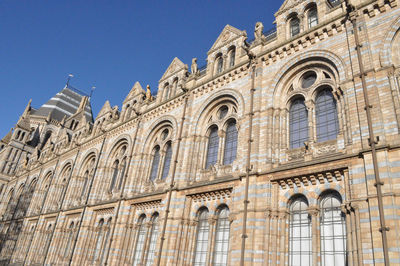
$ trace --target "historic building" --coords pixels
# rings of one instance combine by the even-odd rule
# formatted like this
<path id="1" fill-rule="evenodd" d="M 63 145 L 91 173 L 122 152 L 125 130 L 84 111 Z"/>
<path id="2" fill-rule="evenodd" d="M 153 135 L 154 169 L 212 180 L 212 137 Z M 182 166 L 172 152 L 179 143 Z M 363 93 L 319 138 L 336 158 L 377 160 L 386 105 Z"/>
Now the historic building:
<path id="1" fill-rule="evenodd" d="M 276 14 L 275 29 L 266 31 L 259 21 L 249 41 L 246 32 L 227 25 L 208 52 L 206 67 L 198 67 L 194 57 L 190 69 L 176 57 L 160 79 L 157 95 L 151 96 L 137 81 L 120 107 L 111 107 L 107 101 L 97 116 L 93 117 L 88 97 L 68 85 L 37 110 L 28 104 L 15 126 L 0 142 L 0 180 L 1 184 L 0 259 L 4 264 L 29 265 L 263 265 L 400 265 L 400 13 L 399 0 L 286 0 Z"/>

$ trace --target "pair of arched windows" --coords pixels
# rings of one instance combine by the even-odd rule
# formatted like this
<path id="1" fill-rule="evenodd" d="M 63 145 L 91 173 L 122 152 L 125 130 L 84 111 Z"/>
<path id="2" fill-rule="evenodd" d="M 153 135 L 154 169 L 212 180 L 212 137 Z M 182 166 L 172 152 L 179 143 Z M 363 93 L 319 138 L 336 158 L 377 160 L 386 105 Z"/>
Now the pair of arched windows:
<path id="1" fill-rule="evenodd" d="M 111 179 L 110 184 L 109 191 L 112 192 L 115 190 L 119 191 L 121 190 L 125 174 L 126 174 L 127 162 L 127 157 L 126 153 L 127 147 L 126 145 L 123 145 L 115 152 L 114 161 L 111 168 Z"/>
<path id="2" fill-rule="evenodd" d="M 232 164 L 235 159 L 236 159 L 237 151 L 238 132 L 236 126 L 236 121 L 232 119 L 228 122 L 226 127 L 224 143 L 223 156 L 222 161 L 224 165 Z M 220 141 L 220 137 L 218 133 L 218 127 L 214 124 L 210 129 L 208 139 L 208 143 L 206 163 L 206 169 L 214 165 L 220 160 L 218 160 Z M 221 108 L 220 112 L 224 112 Z"/>
<path id="3" fill-rule="evenodd" d="M 318 12 L 317 8 L 315 4 L 312 4 L 306 8 L 306 12 L 305 12 L 307 19 L 307 23 L 308 29 L 309 29 L 317 25 L 318 25 Z M 296 14 L 292 14 L 289 19 L 290 31 L 290 37 L 293 37 L 297 35 L 301 32 L 301 21 L 298 15 Z"/>
<path id="4" fill-rule="evenodd" d="M 161 154 L 160 147 L 159 145 L 156 146 L 153 151 L 153 160 L 151 168 L 150 176 L 150 180 L 155 181 L 161 174 L 161 180 L 165 180 L 167 176 L 168 176 L 172 158 L 172 146 L 170 141 L 166 143 L 166 144 L 163 151 L 163 154 Z M 160 162 L 162 162 L 162 165 L 160 169 L 160 166 Z"/>
<path id="5" fill-rule="evenodd" d="M 159 230 L 159 226 L 158 222 L 159 218 L 159 214 L 155 213 L 151 218 L 150 223 L 150 227 L 146 222 L 146 214 L 141 215 L 138 221 L 138 227 L 136 239 L 135 247 L 132 260 L 134 266 L 139 265 L 153 265 L 154 260 Z M 150 230 L 150 232 L 147 231 Z"/>
<path id="6" fill-rule="evenodd" d="M 113 218 L 109 218 L 106 222 L 103 218 L 99 220 L 99 221 L 96 229 L 95 246 L 92 262 L 101 265 L 104 263 L 104 256 L 108 247 L 109 243 L 110 233 L 110 227 L 112 219 Z"/>
<path id="7" fill-rule="evenodd" d="M 201 208 L 198 214 L 198 219 L 196 241 L 195 248 L 194 265 L 197 266 L 204 265 L 208 265 L 208 261 L 212 261 L 212 265 L 218 265 L 220 266 L 227 265 L 228 260 L 229 242 L 230 231 L 229 210 L 227 206 L 223 205 L 218 209 L 215 227 L 215 230 L 209 230 L 213 224 L 210 225 L 209 214 L 209 210 L 205 207 Z M 212 254 L 209 254 L 209 247 L 212 241 L 213 243 L 213 247 Z M 211 235 L 213 231 L 215 232 L 214 235 Z M 212 255 L 212 258 L 209 256 Z"/>
<path id="8" fill-rule="evenodd" d="M 336 191 L 325 193 L 320 202 L 320 212 L 312 215 L 319 215 L 319 230 L 316 224 L 312 224 L 312 221 L 317 221 L 317 219 L 313 219 L 309 213 L 309 207 L 307 199 L 302 195 L 295 196 L 291 201 L 289 209 L 290 210 L 289 233 L 289 265 L 312 265 L 313 262 L 312 257 L 313 245 L 319 245 L 312 242 L 312 235 L 319 231 L 320 233 L 320 249 L 319 253 L 321 258 L 322 265 L 346 265 L 346 238 L 345 217 L 341 210 L 341 196 Z"/>
<path id="9" fill-rule="evenodd" d="M 336 102 L 330 88 L 323 88 L 317 95 L 315 102 L 315 118 L 316 140 L 320 142 L 336 139 L 339 129 Z M 297 98 L 292 101 L 289 112 L 290 130 L 290 148 L 298 148 L 303 146 L 309 139 L 309 114 L 305 103 L 304 98 Z"/>
<path id="10" fill-rule="evenodd" d="M 228 61 L 229 67 L 233 67 L 235 64 L 236 51 L 235 47 L 231 47 L 228 51 Z M 219 54 L 216 58 L 216 62 L 217 66 L 216 67 L 216 71 L 214 71 L 218 74 L 221 73 L 224 69 L 224 60 L 222 54 Z"/>

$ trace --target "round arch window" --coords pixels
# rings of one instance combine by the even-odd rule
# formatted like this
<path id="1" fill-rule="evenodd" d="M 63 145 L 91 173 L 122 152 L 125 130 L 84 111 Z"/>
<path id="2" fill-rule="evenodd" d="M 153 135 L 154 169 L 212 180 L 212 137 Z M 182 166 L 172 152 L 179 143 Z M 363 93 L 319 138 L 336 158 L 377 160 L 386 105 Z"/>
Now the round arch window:
<path id="1" fill-rule="evenodd" d="M 302 89 L 303 88 L 308 88 L 312 86 L 315 82 L 317 78 L 317 77 L 316 73 L 311 71 L 312 72 L 306 72 L 308 73 L 304 74 L 301 80 Z"/>

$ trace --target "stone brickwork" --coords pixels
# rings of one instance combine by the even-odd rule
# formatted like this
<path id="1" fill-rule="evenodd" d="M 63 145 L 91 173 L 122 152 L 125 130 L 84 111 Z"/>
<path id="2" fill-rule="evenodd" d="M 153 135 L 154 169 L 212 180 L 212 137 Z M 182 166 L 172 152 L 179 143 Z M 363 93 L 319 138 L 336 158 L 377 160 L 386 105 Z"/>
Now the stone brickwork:
<path id="1" fill-rule="evenodd" d="M 306 215 L 310 225 L 309 265 L 322 265 L 327 248 L 324 243 L 324 196 L 333 194 L 340 202 L 339 211 L 343 221 L 346 265 L 384 265 L 384 254 L 373 160 L 363 91 L 367 90 L 371 111 L 372 128 L 377 138 L 376 153 L 382 186 L 382 199 L 387 231 L 387 246 L 390 265 L 400 264 L 400 33 L 400 12 L 398 0 L 351 0 L 347 1 L 309 0 L 286 0 L 276 15 L 276 30 L 262 33 L 263 25 L 257 22 L 253 40 L 246 43 L 247 33 L 227 25 L 207 54 L 207 67 L 199 69 L 194 59 L 191 69 L 176 57 L 160 79 L 158 93 L 154 97 L 137 82 L 128 94 L 121 107 L 112 107 L 107 100 L 94 121 L 88 114 L 89 99 L 83 95 L 74 114 L 59 119 L 48 113 L 44 117 L 29 104 L 13 130 L 0 141 L 0 182 L 2 186 L 0 210 L 0 259 L 4 264 L 19 265 L 158 265 L 193 265 L 200 249 L 198 232 L 201 224 L 208 226 L 208 240 L 204 253 L 204 265 L 215 265 L 219 255 L 218 251 L 223 213 L 227 213 L 227 261 L 219 265 L 239 265 L 244 253 L 244 265 L 293 265 L 293 202 L 300 198 L 307 204 Z M 317 95 L 327 87 L 336 102 L 337 131 L 334 138 L 324 141 L 318 140 Z M 291 106 L 296 99 L 303 99 L 307 117 L 306 129 L 307 137 L 300 146 L 292 148 L 292 130 Z M 237 131 L 237 146 L 232 161 L 227 162 L 230 124 Z M 319 23 L 310 25 L 310 7 L 317 7 Z M 299 18 L 299 33 L 292 37 L 292 20 Z M 309 87 L 303 83 L 309 72 L 316 78 Z M 213 129 L 218 140 L 214 150 L 210 148 Z M 246 224 L 245 247 L 242 251 L 243 220 Z M 208 214 L 206 222 L 201 220 L 200 213 L 206 209 Z M 361 49 L 362 74 L 356 49 Z M 356 18 L 357 29 L 353 28 L 350 17 Z M 361 46 L 356 46 L 355 33 L 359 36 Z M 210 165 L 210 152 L 216 154 Z M 345 265 L 344 261 L 336 261 L 334 265 Z"/>

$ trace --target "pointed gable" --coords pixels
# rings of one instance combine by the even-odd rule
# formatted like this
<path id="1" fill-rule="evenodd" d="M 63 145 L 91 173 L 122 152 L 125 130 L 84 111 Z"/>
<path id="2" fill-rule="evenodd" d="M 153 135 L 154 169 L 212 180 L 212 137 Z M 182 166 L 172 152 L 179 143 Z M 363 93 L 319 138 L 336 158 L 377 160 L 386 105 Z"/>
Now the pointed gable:
<path id="1" fill-rule="evenodd" d="M 281 5 L 280 9 L 276 12 L 275 16 L 279 15 L 288 10 L 298 5 L 305 0 L 285 0 L 283 4 Z"/>
<path id="2" fill-rule="evenodd" d="M 136 95 L 141 94 L 145 94 L 145 92 L 142 87 L 140 83 L 137 80 L 133 86 L 123 102 L 123 104 L 124 104 L 135 97 Z"/>
<path id="3" fill-rule="evenodd" d="M 176 57 L 172 60 L 172 61 L 167 69 L 160 80 L 161 81 L 167 78 L 183 69 L 187 70 L 188 67 L 182 61 Z"/>
<path id="4" fill-rule="evenodd" d="M 96 119 L 106 114 L 112 110 L 111 106 L 108 100 L 107 100 L 101 109 L 96 118 Z"/>
<path id="5" fill-rule="evenodd" d="M 214 43 L 210 50 L 209 50 L 208 54 L 219 48 L 224 45 L 226 45 L 229 41 L 237 38 L 241 36 L 245 36 L 246 35 L 245 31 L 242 31 L 232 26 L 228 25 L 226 25 L 217 39 Z"/>

